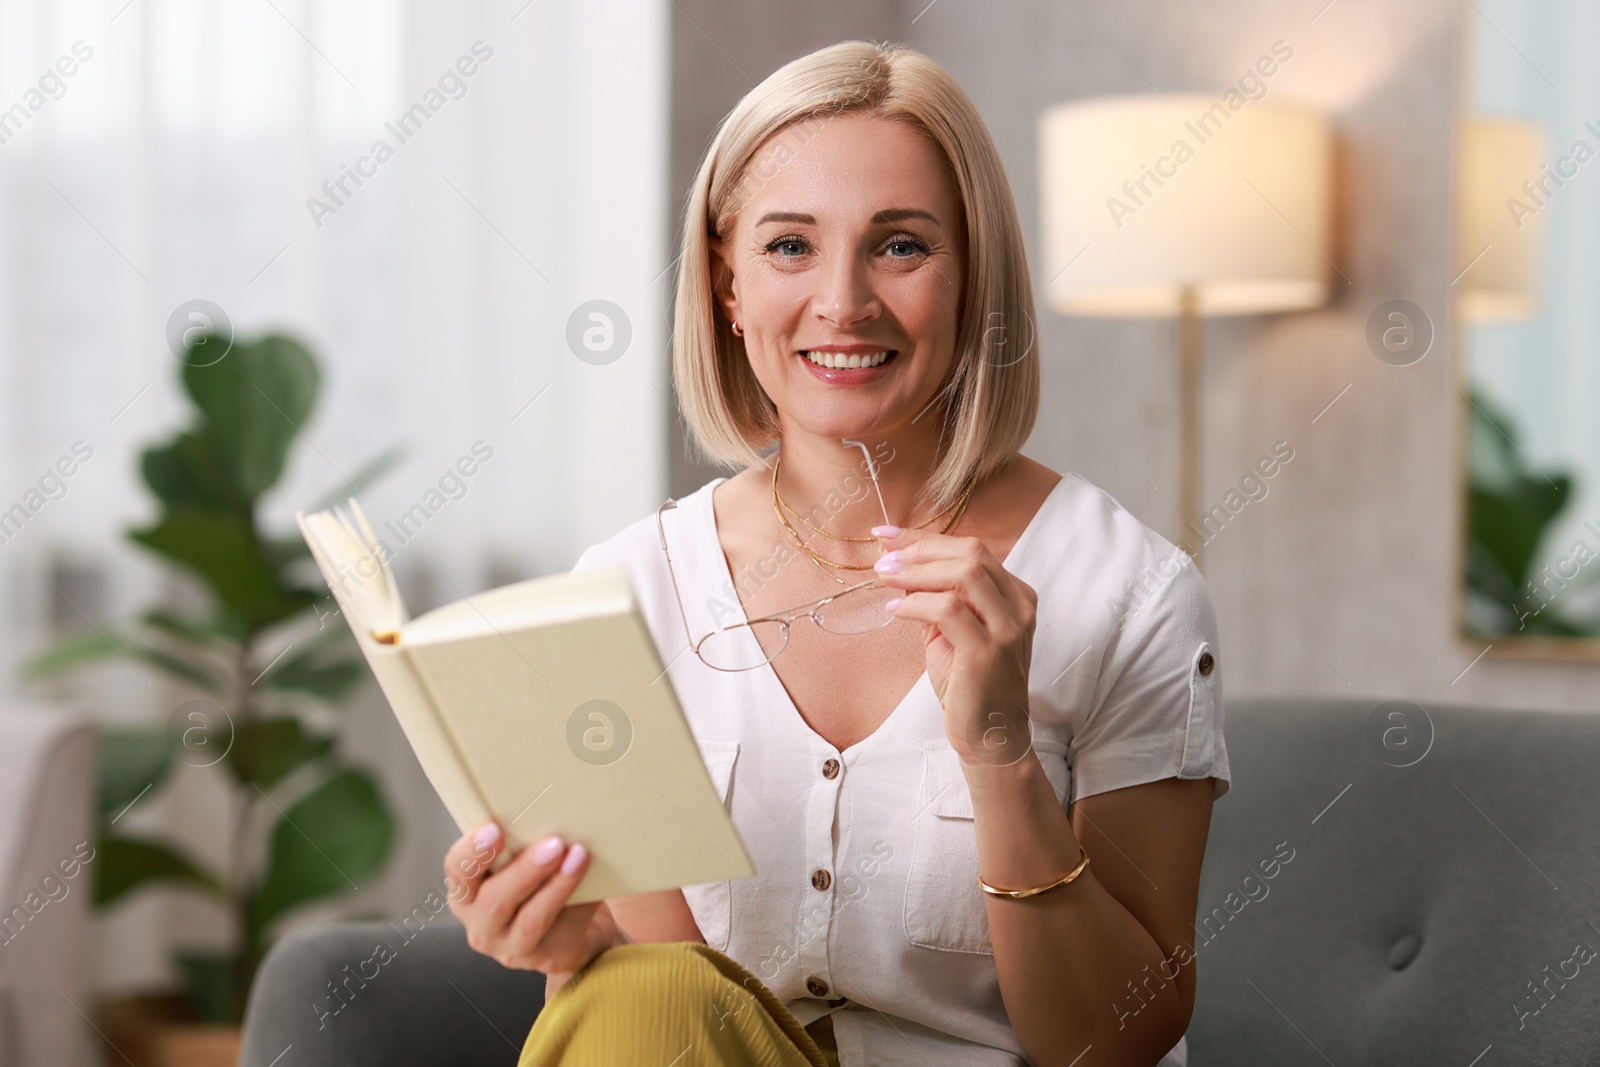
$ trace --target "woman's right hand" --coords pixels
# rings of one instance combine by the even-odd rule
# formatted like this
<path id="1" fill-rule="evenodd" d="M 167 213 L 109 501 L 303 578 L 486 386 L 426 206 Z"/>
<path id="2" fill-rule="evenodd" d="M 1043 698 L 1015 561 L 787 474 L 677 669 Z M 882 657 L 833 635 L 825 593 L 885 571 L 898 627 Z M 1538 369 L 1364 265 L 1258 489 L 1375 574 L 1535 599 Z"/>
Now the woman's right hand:
<path id="1" fill-rule="evenodd" d="M 603 900 L 571 906 L 566 903 L 586 872 L 590 858 L 586 847 L 553 837 L 524 848 L 493 874 L 488 869 L 504 846 L 504 836 L 497 824 L 491 822 L 458 839 L 447 852 L 444 865 L 450 910 L 465 924 L 468 946 L 511 969 L 536 970 L 561 980 L 579 971 L 608 947 L 631 942 Z"/>

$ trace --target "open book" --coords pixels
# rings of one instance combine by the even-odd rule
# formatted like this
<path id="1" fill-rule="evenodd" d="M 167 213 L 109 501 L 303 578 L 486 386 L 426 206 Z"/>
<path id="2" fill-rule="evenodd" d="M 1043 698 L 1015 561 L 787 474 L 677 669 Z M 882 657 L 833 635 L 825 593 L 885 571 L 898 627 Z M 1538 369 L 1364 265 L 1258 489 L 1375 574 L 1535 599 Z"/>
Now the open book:
<path id="1" fill-rule="evenodd" d="M 472 596 L 409 620 L 380 542 L 352 497 L 348 514 L 342 509 L 295 515 L 300 529 L 426 775 L 463 833 L 495 818 L 507 835 L 496 869 L 518 849 L 554 833 L 587 846 L 594 859 L 571 904 L 750 875 L 755 871 L 701 758 L 637 603 L 624 567 L 611 566 L 519 582 Z"/>

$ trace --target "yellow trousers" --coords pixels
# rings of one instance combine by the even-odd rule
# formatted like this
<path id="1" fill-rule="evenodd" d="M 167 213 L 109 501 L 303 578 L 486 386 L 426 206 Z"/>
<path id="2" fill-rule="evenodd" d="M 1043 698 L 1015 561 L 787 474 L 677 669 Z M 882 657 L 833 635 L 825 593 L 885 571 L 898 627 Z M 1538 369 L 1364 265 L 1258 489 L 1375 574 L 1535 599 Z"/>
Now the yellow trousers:
<path id="1" fill-rule="evenodd" d="M 523 1048 L 517 1067 L 610 1067 L 621 1064 L 657 1064 L 666 1067 L 838 1067 L 830 1016 L 819 1020 L 808 1029 L 754 976 L 729 957 L 701 942 L 620 945 L 604 952 L 553 995 L 538 1016 Z"/>

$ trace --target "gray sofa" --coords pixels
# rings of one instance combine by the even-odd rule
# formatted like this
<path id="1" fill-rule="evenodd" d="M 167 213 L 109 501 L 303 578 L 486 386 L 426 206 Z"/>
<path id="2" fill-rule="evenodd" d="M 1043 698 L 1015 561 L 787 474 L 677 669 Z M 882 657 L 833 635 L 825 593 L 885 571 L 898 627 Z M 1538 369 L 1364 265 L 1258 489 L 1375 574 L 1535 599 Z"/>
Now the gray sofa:
<path id="1" fill-rule="evenodd" d="M 1190 1066 L 1319 1064 L 1584 1065 L 1600 1062 L 1600 955 L 1600 872 L 1600 715 L 1281 699 L 1231 702 L 1225 731 L 1234 778 L 1232 793 L 1216 804 L 1202 880 L 1195 952 L 1199 968 L 1198 999 L 1188 1036 Z M 344 969 L 372 956 L 378 940 L 397 940 L 385 923 L 345 924 L 285 938 L 270 953 L 251 997 L 240 1067 L 267 1067 L 292 1044 L 294 1064 L 513 1064 L 543 997 L 540 975 L 507 971 L 467 948 L 459 925 L 445 912 L 403 945 L 364 989 Z M 336 1017 L 327 983 L 337 978 L 352 991 Z"/>

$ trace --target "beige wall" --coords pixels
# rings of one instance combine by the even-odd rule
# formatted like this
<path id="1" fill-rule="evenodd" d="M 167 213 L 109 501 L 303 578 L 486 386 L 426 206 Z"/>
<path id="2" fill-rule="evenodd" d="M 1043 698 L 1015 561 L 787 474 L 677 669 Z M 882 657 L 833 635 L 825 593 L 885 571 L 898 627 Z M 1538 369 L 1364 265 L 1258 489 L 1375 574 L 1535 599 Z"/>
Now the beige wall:
<path id="1" fill-rule="evenodd" d="M 710 14 L 725 4 L 681 2 L 674 24 L 674 197 L 680 199 L 714 124 L 746 87 L 788 59 L 833 40 L 859 36 L 905 40 L 947 65 L 975 100 L 1007 161 L 1040 291 L 1035 121 L 1042 108 L 1067 99 L 1124 92 L 1221 90 L 1281 38 L 1295 54 L 1269 82 L 1269 99 L 1301 99 L 1327 109 L 1339 133 L 1340 248 L 1326 250 L 1349 281 L 1335 277 L 1335 302 L 1319 313 L 1212 322 L 1205 325 L 1203 504 L 1216 504 L 1250 466 L 1282 439 L 1296 450 L 1263 499 L 1247 505 L 1204 550 L 1203 565 L 1219 614 L 1228 695 L 1298 694 L 1576 709 L 1600 708 L 1600 664 L 1502 659 L 1494 651 L 1461 674 L 1483 647 L 1454 637 L 1458 566 L 1460 393 L 1455 389 L 1454 336 L 1448 317 L 1451 278 L 1450 173 L 1458 65 L 1459 0 L 1337 0 L 1332 4 L 1229 0 L 1201 5 L 1168 0 L 1009 0 L 810 5 L 740 3 L 735 19 Z M 1077 470 L 1168 537 L 1175 537 L 1175 332 L 1170 322 L 1072 320 L 1041 310 L 1046 389 L 1040 423 L 1027 452 L 1058 470 Z M 1375 359 L 1364 338 L 1367 319 L 1379 304 L 1403 297 L 1425 308 L 1437 328 L 1433 348 L 1421 362 L 1399 369 Z M 672 491 L 692 490 L 708 475 L 678 458 Z"/>

